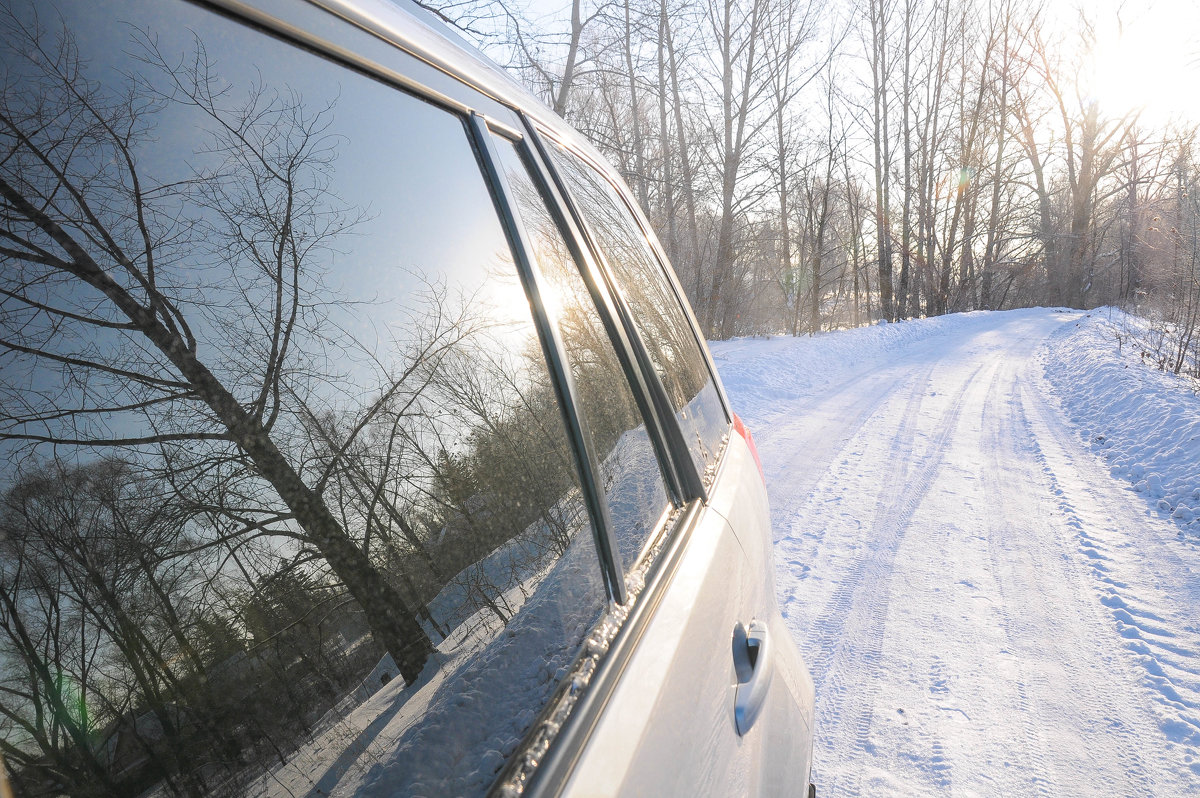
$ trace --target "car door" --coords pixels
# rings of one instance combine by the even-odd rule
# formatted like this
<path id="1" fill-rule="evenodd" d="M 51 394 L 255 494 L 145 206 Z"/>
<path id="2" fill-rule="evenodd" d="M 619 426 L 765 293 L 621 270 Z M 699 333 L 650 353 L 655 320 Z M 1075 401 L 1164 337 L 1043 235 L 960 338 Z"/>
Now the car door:
<path id="1" fill-rule="evenodd" d="M 65 730 L 34 739 L 5 726 L 0 738 L 19 747 L 18 784 L 56 784 L 55 792 L 288 795 L 481 795 L 540 729 L 538 714 L 574 685 L 574 667 L 626 597 L 620 571 L 603 565 L 612 528 L 634 555 L 675 509 L 625 372 L 596 317 L 561 300 L 548 312 L 552 259 L 529 251 L 501 173 L 520 136 L 494 140 L 482 116 L 509 133 L 522 125 L 518 114 L 427 63 L 306 2 L 270 3 L 271 13 L 238 7 L 223 15 L 195 2 L 66 2 L 45 18 L 35 2 L 13 3 L 0 27 L 0 56 L 12 77 L 0 87 L 0 104 L 10 116 L 0 177 L 10 189 L 2 227 L 18 248 L 0 256 L 4 339 L 13 345 L 0 364 L 6 457 L 0 465 L 0 657 L 9 714 L 32 727 L 49 716 Z"/>

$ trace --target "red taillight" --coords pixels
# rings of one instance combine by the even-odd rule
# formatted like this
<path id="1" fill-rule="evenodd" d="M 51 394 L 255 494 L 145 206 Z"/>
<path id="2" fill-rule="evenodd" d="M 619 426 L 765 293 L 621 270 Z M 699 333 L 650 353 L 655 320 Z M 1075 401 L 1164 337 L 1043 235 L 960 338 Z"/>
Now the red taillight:
<path id="1" fill-rule="evenodd" d="M 735 413 L 733 417 L 734 430 L 744 439 L 753 457 L 764 484 L 766 484 L 765 476 L 761 462 L 751 432 L 745 425 L 740 417 Z"/>

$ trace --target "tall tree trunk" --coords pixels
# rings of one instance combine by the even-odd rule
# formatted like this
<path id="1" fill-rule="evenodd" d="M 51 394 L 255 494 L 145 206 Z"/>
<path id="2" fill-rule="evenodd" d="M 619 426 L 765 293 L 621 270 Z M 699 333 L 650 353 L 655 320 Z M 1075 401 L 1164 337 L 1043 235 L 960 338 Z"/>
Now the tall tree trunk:
<path id="1" fill-rule="evenodd" d="M 1011 74 L 1011 53 L 1009 45 L 1009 38 L 1011 23 L 1011 8 L 1007 5 L 1003 9 L 1001 64 L 998 79 L 1000 84 L 999 105 L 996 113 L 997 135 L 993 165 L 991 198 L 980 286 L 980 306 L 984 309 L 998 309 L 993 303 L 993 283 L 996 266 L 999 259 L 1000 239 L 1000 219 L 1001 191 L 1004 184 L 1004 158 L 1007 141 L 1009 110 L 1008 106 L 1009 84 Z"/>
<path id="2" fill-rule="evenodd" d="M 570 90 L 573 85 L 578 54 L 582 32 L 584 25 L 581 14 L 581 6 L 582 0 L 572 0 L 571 15 L 571 31 L 566 60 L 553 105 L 554 111 L 560 116 L 566 117 Z"/>
<path id="3" fill-rule="evenodd" d="M 888 110 L 887 93 L 887 69 L 886 10 L 882 0 L 870 0 L 869 12 L 872 37 L 872 55 L 871 60 L 873 107 L 872 115 L 875 188 L 875 222 L 881 315 L 888 320 L 896 320 L 893 298 L 891 245 L 888 193 L 890 164 L 887 123 Z"/>
<path id="4" fill-rule="evenodd" d="M 683 116 L 683 100 L 680 86 L 678 61 L 669 17 L 666 13 L 666 0 L 662 0 L 661 12 L 665 18 L 664 33 L 671 87 L 672 107 L 681 170 L 680 179 L 687 218 L 690 249 L 689 254 L 696 272 L 694 293 L 692 299 L 694 303 L 703 303 L 699 310 L 705 333 L 710 329 L 711 309 L 707 306 L 703 289 L 703 260 L 697 218 L 695 191 L 695 179 Z"/>
<path id="5" fill-rule="evenodd" d="M 396 592 L 373 567 L 367 557 L 351 540 L 318 494 L 311 489 L 272 440 L 262 419 L 247 411 L 199 358 L 180 333 L 162 323 L 154 306 L 143 306 L 100 267 L 69 233 L 7 183 L 0 180 L 0 195 L 58 243 L 71 259 L 59 267 L 107 297 L 141 335 L 170 361 L 198 399 L 207 405 L 226 430 L 229 440 L 242 449 L 292 512 L 295 519 L 360 605 L 379 643 L 392 654 L 407 681 L 415 679 L 433 649 L 430 642 Z"/>
<path id="6" fill-rule="evenodd" d="M 631 148 L 633 150 L 635 179 L 630 181 L 635 189 L 641 208 L 648 208 L 647 183 L 647 176 L 645 160 L 645 143 L 643 139 L 639 99 L 637 83 L 633 60 L 633 33 L 630 0 L 624 0 L 624 56 L 628 82 L 632 137 Z"/>
<path id="7" fill-rule="evenodd" d="M 679 256 L 674 177 L 667 106 L 668 102 L 666 42 L 669 26 L 666 0 L 659 0 L 658 39 L 656 50 L 657 63 L 659 126 L 659 144 L 662 174 L 661 179 L 662 192 L 661 203 L 667 230 L 667 240 L 666 247 L 668 259 L 674 264 L 678 264 Z"/>
<path id="8" fill-rule="evenodd" d="M 912 148 L 910 122 L 910 111 L 913 99 L 911 80 L 912 30 L 914 7 L 913 0 L 906 0 L 904 8 L 904 59 L 902 79 L 902 99 L 903 190 L 901 228 L 901 264 L 896 302 L 897 317 L 904 318 L 912 316 L 910 297 L 911 240 L 912 168 Z"/>

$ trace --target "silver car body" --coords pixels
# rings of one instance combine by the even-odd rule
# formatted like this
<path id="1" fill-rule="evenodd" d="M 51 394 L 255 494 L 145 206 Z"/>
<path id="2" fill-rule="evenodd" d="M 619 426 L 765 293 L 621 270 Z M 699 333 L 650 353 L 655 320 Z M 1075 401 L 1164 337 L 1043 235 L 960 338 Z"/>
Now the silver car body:
<path id="1" fill-rule="evenodd" d="M 539 715 L 520 746 L 506 759 L 490 789 L 496 795 L 640 796 L 755 795 L 799 796 L 810 790 L 814 687 L 776 603 L 770 516 L 763 477 L 751 437 L 734 417 L 678 281 L 670 273 L 671 289 L 683 308 L 730 419 L 720 452 L 687 502 L 670 516 L 669 529 L 620 585 L 608 584 L 611 597 L 630 596 L 625 606 L 612 600 L 599 629 L 588 638 L 585 654 L 549 706 L 529 708 Z M 488 132 L 565 148 L 602 173 L 631 208 L 650 248 L 664 265 L 665 254 L 623 180 L 591 144 L 493 63 L 481 56 L 421 8 L 378 0 L 211 0 L 198 5 L 217 9 L 235 20 L 269 30 L 277 36 L 458 112 L 474 128 L 477 143 Z M 417 59 L 389 68 L 387 57 L 354 49 L 365 31 L 371 48 L 397 48 Z M 465 85 L 476 100 L 468 107 L 457 88 Z M 673 418 L 664 419 L 671 435 L 683 440 Z M 643 366 L 645 381 L 657 379 Z"/>

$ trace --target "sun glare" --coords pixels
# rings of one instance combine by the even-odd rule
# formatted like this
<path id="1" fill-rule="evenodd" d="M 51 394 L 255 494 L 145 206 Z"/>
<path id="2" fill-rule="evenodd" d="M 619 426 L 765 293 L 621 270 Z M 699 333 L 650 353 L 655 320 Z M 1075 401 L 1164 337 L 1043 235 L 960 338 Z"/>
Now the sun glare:
<path id="1" fill-rule="evenodd" d="M 1143 3 L 1102 2 L 1089 7 L 1087 13 L 1096 21 L 1096 39 L 1091 68 L 1081 76 L 1091 84 L 1083 88 L 1087 95 L 1095 98 L 1104 112 L 1116 116 L 1139 110 L 1143 126 L 1162 126 L 1174 121 L 1200 122 L 1200 6 L 1193 0 L 1151 0 Z M 1073 11 L 1061 16 L 1068 27 L 1078 18 Z"/>

